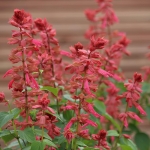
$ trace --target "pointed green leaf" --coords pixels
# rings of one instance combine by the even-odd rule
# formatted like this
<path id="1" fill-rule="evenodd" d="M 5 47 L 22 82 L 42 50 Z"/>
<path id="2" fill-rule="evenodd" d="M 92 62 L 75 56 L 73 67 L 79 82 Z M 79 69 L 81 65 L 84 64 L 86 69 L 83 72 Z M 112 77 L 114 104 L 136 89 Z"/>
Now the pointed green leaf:
<path id="1" fill-rule="evenodd" d="M 118 123 L 107 113 L 106 113 L 104 114 L 103 115 L 116 127 L 120 132 L 121 129 Z"/>
<path id="2" fill-rule="evenodd" d="M 138 150 L 137 147 L 134 142 L 129 139 L 128 140 L 128 145 L 134 150 Z"/>
<path id="3" fill-rule="evenodd" d="M 34 129 L 35 134 L 39 136 L 42 136 L 42 130 L 38 129 Z M 47 139 L 52 140 L 50 136 L 44 131 L 44 137 Z"/>
<path id="4" fill-rule="evenodd" d="M 126 145 L 120 145 L 121 149 L 124 150 L 132 150 L 132 148 L 130 146 Z"/>
<path id="5" fill-rule="evenodd" d="M 14 130 L 4 130 L 0 131 L 0 137 L 7 136 L 5 135 L 10 135 L 14 133 Z"/>
<path id="6" fill-rule="evenodd" d="M 7 112 L 0 112 L 0 128 L 1 128 L 9 121 L 14 117 L 14 115 Z"/>
<path id="7" fill-rule="evenodd" d="M 11 110 L 10 115 L 12 113 L 14 117 L 13 116 L 14 119 L 17 118 L 17 117 L 20 113 L 21 110 L 19 108 L 15 108 Z"/>
<path id="8" fill-rule="evenodd" d="M 73 99 L 72 99 L 70 94 L 64 94 L 63 97 L 68 100 L 73 101 L 75 100 Z"/>
<path id="9" fill-rule="evenodd" d="M 133 142 L 134 141 L 129 140 L 131 139 L 127 139 L 123 137 L 121 138 L 120 139 L 120 144 L 122 145 L 126 145 L 130 147 L 131 147 L 132 150 L 138 150 L 137 147 Z"/>
<path id="10" fill-rule="evenodd" d="M 31 150 L 44 150 L 44 143 L 41 141 L 34 141 L 31 145 Z"/>
<path id="11" fill-rule="evenodd" d="M 118 132 L 115 130 L 111 130 L 107 131 L 107 136 L 119 136 Z"/>
<path id="12" fill-rule="evenodd" d="M 56 97 L 58 94 L 59 89 L 57 88 L 56 88 L 49 86 L 44 86 L 40 89 L 43 90 L 45 90 L 50 92 L 54 94 Z"/>
<path id="13" fill-rule="evenodd" d="M 12 148 L 18 146 L 19 146 L 19 144 L 17 140 L 13 141 L 6 147 L 8 148 Z M 22 143 L 22 140 L 19 140 L 22 146 L 23 141 Z"/>
<path id="14" fill-rule="evenodd" d="M 83 147 L 84 147 L 88 146 L 81 141 L 77 141 L 76 144 Z"/>
<path id="15" fill-rule="evenodd" d="M 19 130 L 18 133 L 19 137 L 22 139 L 31 143 L 34 141 L 35 141 L 35 136 L 33 130 L 31 128 L 27 128 L 24 130 Z"/>
<path id="16" fill-rule="evenodd" d="M 138 149 L 143 150 L 149 150 L 150 148 L 150 139 L 148 135 L 144 133 L 140 132 L 138 132 L 137 134 L 136 132 L 134 139 L 136 144 L 138 148 Z"/>
<path id="17" fill-rule="evenodd" d="M 59 140 L 57 140 L 59 145 L 66 141 L 66 139 L 63 135 L 57 138 Z"/>
<path id="18" fill-rule="evenodd" d="M 106 112 L 106 108 L 105 104 L 101 101 L 97 100 L 95 100 L 93 101 L 94 105 L 98 111 L 99 111 L 103 114 L 107 113 Z"/>
<path id="19" fill-rule="evenodd" d="M 44 139 L 43 141 L 45 145 L 51 146 L 57 148 L 57 146 L 51 141 L 47 139 Z"/>

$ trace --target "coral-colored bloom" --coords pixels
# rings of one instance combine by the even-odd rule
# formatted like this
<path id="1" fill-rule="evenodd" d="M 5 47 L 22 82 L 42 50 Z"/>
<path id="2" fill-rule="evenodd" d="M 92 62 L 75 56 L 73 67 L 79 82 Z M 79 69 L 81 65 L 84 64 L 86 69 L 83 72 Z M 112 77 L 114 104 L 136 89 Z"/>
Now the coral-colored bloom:
<path id="1" fill-rule="evenodd" d="M 106 131 L 102 129 L 103 130 L 101 130 L 96 134 L 92 134 L 92 136 L 93 140 L 94 140 L 98 141 L 98 145 L 97 143 L 96 148 L 101 148 L 99 149 L 103 148 L 107 148 L 105 149 L 110 150 L 110 147 L 108 145 L 106 141 L 106 137 L 107 133 Z"/>
<path id="2" fill-rule="evenodd" d="M 14 14 L 12 18 L 13 19 L 10 19 L 9 23 L 14 26 L 22 28 L 20 27 L 24 28 L 28 28 L 27 29 L 31 26 L 31 20 L 32 22 L 31 17 L 31 15 L 23 10 L 16 9 L 14 10 Z"/>
<path id="3" fill-rule="evenodd" d="M 137 116 L 134 112 L 127 112 L 127 115 L 131 118 L 137 121 L 142 123 L 143 122 L 141 118 Z"/>
<path id="4" fill-rule="evenodd" d="M 47 19 L 43 19 L 37 18 L 39 19 L 34 20 L 34 22 L 37 28 L 41 31 L 45 31 L 47 26 L 48 26 L 48 24 L 46 20 Z"/>
<path id="5" fill-rule="evenodd" d="M 119 117 L 119 118 L 123 123 L 125 127 L 128 127 L 128 123 L 127 118 L 128 115 L 125 113 L 120 113 L 118 117 Z"/>
<path id="6" fill-rule="evenodd" d="M 3 92 L 0 92 L 0 102 L 4 102 L 5 98 L 5 96 Z"/>
<path id="7" fill-rule="evenodd" d="M 96 21 L 95 15 L 96 17 L 96 11 L 95 10 L 87 9 L 86 11 L 85 9 L 85 14 L 88 20 L 92 21 Z"/>
<path id="8" fill-rule="evenodd" d="M 91 41 L 90 50 L 93 51 L 96 49 L 103 49 L 107 42 L 108 41 L 103 38 L 99 37 L 96 39 L 95 38 L 93 35 L 91 38 Z"/>
<path id="9" fill-rule="evenodd" d="M 68 129 L 69 130 L 65 130 L 64 135 L 68 142 L 70 143 L 71 141 L 75 136 L 75 135 L 72 131 Z"/>
<path id="10" fill-rule="evenodd" d="M 26 79 L 26 83 L 32 87 L 33 88 L 38 89 L 39 88 L 38 84 L 35 79 L 34 79 L 32 75 L 30 75 L 27 71 L 25 75 Z"/>

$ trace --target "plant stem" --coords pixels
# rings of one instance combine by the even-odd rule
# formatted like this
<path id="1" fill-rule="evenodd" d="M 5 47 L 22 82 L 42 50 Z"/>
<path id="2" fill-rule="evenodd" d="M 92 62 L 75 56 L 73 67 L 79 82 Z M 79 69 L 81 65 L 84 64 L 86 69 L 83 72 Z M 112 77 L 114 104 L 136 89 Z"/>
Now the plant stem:
<path id="1" fill-rule="evenodd" d="M 28 101 L 27 88 L 26 80 L 25 73 L 25 54 L 23 46 L 22 49 L 22 58 L 23 72 L 23 77 L 25 84 L 25 95 L 26 109 L 25 107 L 26 115 L 26 122 L 28 122 L 29 111 L 28 110 Z M 21 33 L 21 42 L 23 39 L 23 37 Z M 20 29 L 20 33 L 22 31 L 21 27 Z M 21 44 L 20 45 L 21 47 Z"/>
<path id="2" fill-rule="evenodd" d="M 114 147 L 113 146 L 112 150 L 117 150 L 116 147 L 117 149 L 117 144 L 122 135 L 123 127 L 124 127 L 124 123 L 122 122 L 120 130 L 119 135 L 116 140 Z M 125 114 L 128 110 L 128 102 L 126 105 Z"/>
<path id="3" fill-rule="evenodd" d="M 42 141 L 43 143 L 44 133 L 44 129 L 42 125 Z"/>
<path id="4" fill-rule="evenodd" d="M 23 149 L 19 139 L 18 137 L 16 138 L 18 142 L 21 149 L 22 150 Z"/>
<path id="5" fill-rule="evenodd" d="M 111 47 L 112 43 L 111 30 L 110 26 L 108 24 L 107 28 L 107 32 L 109 41 L 108 45 L 109 43 L 108 47 L 109 45 L 109 49 Z"/>
<path id="6" fill-rule="evenodd" d="M 50 47 L 50 40 L 48 35 L 46 31 L 47 30 L 45 30 L 47 38 L 48 50 L 49 55 L 53 56 L 52 55 Z M 53 59 L 52 57 L 51 62 L 52 76 L 55 77 L 55 73 L 54 68 Z M 56 96 L 56 100 L 57 110 L 58 114 L 60 114 L 59 107 L 59 101 L 57 97 Z M 55 88 L 56 88 L 55 81 L 53 85 L 54 87 Z"/>

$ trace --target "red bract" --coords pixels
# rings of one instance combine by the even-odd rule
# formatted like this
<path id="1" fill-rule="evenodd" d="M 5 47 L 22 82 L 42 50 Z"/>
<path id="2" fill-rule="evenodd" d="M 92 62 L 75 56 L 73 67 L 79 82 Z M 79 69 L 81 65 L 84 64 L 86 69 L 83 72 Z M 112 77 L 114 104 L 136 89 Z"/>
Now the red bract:
<path id="1" fill-rule="evenodd" d="M 100 148 L 100 150 L 102 150 L 104 148 L 108 150 L 110 150 L 110 148 L 107 143 L 106 140 L 106 136 L 107 132 L 104 130 L 100 130 L 99 133 L 95 134 L 92 134 L 92 138 L 97 141 L 98 141 L 98 144 L 94 147 L 96 148 Z"/>
<path id="2" fill-rule="evenodd" d="M 70 143 L 75 136 L 75 135 L 72 131 L 68 129 L 69 130 L 65 130 L 64 135 L 68 142 Z"/>
<path id="3" fill-rule="evenodd" d="M 0 102 L 4 102 L 5 101 L 5 97 L 4 93 L 0 92 Z"/>
<path id="4" fill-rule="evenodd" d="M 92 21 L 96 21 L 95 17 L 96 15 L 96 10 L 92 10 L 88 9 L 86 11 L 85 9 L 85 14 L 88 19 L 88 20 Z"/>
<path id="5" fill-rule="evenodd" d="M 39 19 L 41 18 L 34 20 L 34 22 L 37 28 L 41 31 L 45 31 L 48 26 L 48 24 L 46 20 L 47 19 Z"/>
<path id="6" fill-rule="evenodd" d="M 23 10 L 16 9 L 14 10 L 14 14 L 12 18 L 13 19 L 10 19 L 9 23 L 14 26 L 21 28 L 23 28 L 28 29 L 31 25 L 31 20 L 32 22 L 31 15 Z"/>
<path id="7" fill-rule="evenodd" d="M 93 51 L 97 49 L 103 49 L 107 42 L 108 41 L 104 39 L 99 37 L 96 39 L 95 38 L 93 35 L 91 38 L 90 51 Z"/>
<path id="8" fill-rule="evenodd" d="M 46 110 L 53 114 L 56 112 L 51 108 L 48 106 L 48 105 L 50 101 L 48 98 L 48 94 L 44 94 L 44 95 L 38 97 L 38 100 L 36 104 L 33 104 L 35 105 L 31 107 L 34 109 L 40 108 L 43 112 L 44 111 Z"/>

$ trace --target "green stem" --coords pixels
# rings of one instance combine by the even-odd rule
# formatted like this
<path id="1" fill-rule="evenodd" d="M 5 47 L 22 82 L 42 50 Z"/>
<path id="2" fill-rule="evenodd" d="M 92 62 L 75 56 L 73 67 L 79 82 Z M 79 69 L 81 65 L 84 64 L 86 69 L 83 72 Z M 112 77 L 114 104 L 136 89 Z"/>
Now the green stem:
<path id="1" fill-rule="evenodd" d="M 23 149 L 21 144 L 19 138 L 16 138 L 18 142 L 21 149 L 22 150 Z"/>
<path id="2" fill-rule="evenodd" d="M 14 127 L 14 131 L 16 138 L 18 135 L 16 130 L 16 126 L 14 122 L 14 119 L 12 119 L 13 129 Z M 10 106 L 9 100 L 7 100 L 8 104 L 8 106 L 10 113 L 12 113 L 11 104 Z"/>
<path id="3" fill-rule="evenodd" d="M 43 143 L 44 135 L 44 129 L 42 125 L 42 141 Z"/>

